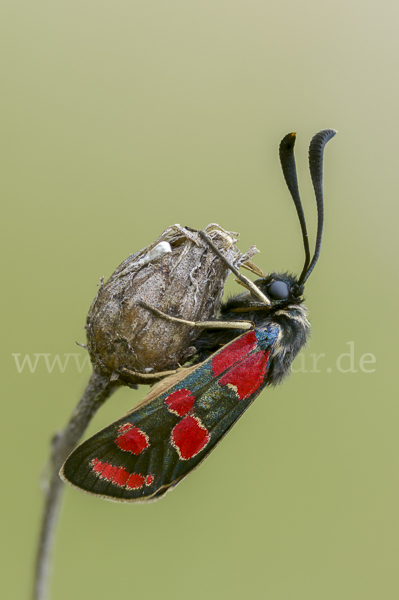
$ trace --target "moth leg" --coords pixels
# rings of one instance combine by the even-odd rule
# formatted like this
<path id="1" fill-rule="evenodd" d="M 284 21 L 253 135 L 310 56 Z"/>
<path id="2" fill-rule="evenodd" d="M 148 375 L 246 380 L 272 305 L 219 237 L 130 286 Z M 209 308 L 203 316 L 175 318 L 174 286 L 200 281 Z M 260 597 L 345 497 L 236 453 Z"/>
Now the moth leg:
<path id="1" fill-rule="evenodd" d="M 129 369 L 123 366 L 120 370 L 122 373 L 145 380 L 161 379 L 166 377 L 170 375 L 173 375 L 185 369 L 185 367 L 179 367 L 178 369 L 158 372 L 151 373 L 147 373 L 137 372 Z"/>
<path id="2" fill-rule="evenodd" d="M 123 382 L 134 389 L 138 389 L 138 385 L 156 385 L 161 381 L 168 378 L 169 376 L 176 375 L 185 371 L 187 367 L 179 367 L 174 370 L 162 371 L 150 373 L 145 373 L 129 369 L 126 367 L 121 367 L 118 372 Z"/>
<path id="3" fill-rule="evenodd" d="M 254 324 L 250 321 L 202 321 L 194 322 L 170 316 L 142 301 L 141 300 L 140 305 L 161 317 L 169 321 L 187 325 L 191 327 L 210 329 L 231 329 L 248 330 L 253 328 Z"/>
<path id="4" fill-rule="evenodd" d="M 228 260 L 220 251 L 204 231 L 200 230 L 199 229 L 198 233 L 203 240 L 209 245 L 214 252 L 238 278 L 243 286 L 253 293 L 255 296 L 261 300 L 263 304 L 270 308 L 271 302 L 252 281 L 240 273 L 238 269 L 232 264 Z"/>

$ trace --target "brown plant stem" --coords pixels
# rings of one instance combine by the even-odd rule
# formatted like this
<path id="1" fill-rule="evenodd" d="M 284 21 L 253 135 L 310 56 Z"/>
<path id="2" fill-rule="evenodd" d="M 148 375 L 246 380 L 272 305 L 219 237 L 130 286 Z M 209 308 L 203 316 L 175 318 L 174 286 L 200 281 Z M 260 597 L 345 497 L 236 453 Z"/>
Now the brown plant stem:
<path id="1" fill-rule="evenodd" d="M 94 370 L 83 395 L 64 430 L 55 436 L 52 443 L 50 466 L 51 471 L 45 497 L 45 503 L 36 558 L 34 584 L 32 600 L 44 600 L 47 594 L 51 555 L 52 548 L 55 535 L 55 529 L 63 492 L 64 485 L 59 476 L 59 471 L 65 460 L 75 447 L 97 410 L 111 395 L 120 384 Z"/>

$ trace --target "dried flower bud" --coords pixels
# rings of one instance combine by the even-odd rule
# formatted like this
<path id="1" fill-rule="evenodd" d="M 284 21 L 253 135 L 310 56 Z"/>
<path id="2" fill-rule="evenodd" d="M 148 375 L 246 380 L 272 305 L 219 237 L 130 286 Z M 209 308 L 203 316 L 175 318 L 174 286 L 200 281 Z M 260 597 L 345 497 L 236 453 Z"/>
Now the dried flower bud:
<path id="1" fill-rule="evenodd" d="M 204 321 L 214 317 L 219 307 L 229 270 L 201 238 L 198 234 L 178 225 L 174 225 L 166 229 L 158 239 L 149 246 L 126 259 L 100 288 L 87 316 L 87 345 L 94 368 L 102 373 L 129 385 L 142 383 L 151 384 L 159 381 L 158 373 L 176 369 L 194 353 L 193 342 L 202 330 L 168 321 L 140 305 L 141 301 L 170 315 L 192 321 Z M 212 224 L 205 229 L 210 238 L 233 264 L 241 264 L 252 257 L 257 251 L 253 246 L 244 257 L 234 245 L 237 241 L 237 235 Z"/>

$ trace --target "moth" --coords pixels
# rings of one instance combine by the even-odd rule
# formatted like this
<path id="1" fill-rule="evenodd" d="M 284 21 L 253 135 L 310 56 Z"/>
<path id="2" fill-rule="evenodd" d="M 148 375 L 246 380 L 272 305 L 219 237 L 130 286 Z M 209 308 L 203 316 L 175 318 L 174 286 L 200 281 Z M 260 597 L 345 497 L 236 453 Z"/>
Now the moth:
<path id="1" fill-rule="evenodd" d="M 265 387 L 275 386 L 289 373 L 291 364 L 308 339 L 310 328 L 303 300 L 304 287 L 318 260 L 322 242 L 324 214 L 323 193 L 323 157 L 325 145 L 336 134 L 335 130 L 327 129 L 315 134 L 309 146 L 309 165 L 317 206 L 318 222 L 314 254 L 311 258 L 305 217 L 299 193 L 294 153 L 295 133 L 287 134 L 280 143 L 279 154 L 285 181 L 295 205 L 301 229 L 306 260 L 299 277 L 286 273 L 271 273 L 251 282 L 229 263 L 202 231 L 201 236 L 227 264 L 247 291 L 222 303 L 219 319 L 195 324 L 204 328 L 196 343 L 198 362 L 165 379 L 152 389 L 142 401 L 124 416 L 83 443 L 68 457 L 59 474 L 64 481 L 85 492 L 111 500 L 129 502 L 143 502 L 158 499 L 178 484 L 206 458 Z M 149 306 L 162 318 L 173 320 L 190 326 L 194 324 L 164 314 Z"/>

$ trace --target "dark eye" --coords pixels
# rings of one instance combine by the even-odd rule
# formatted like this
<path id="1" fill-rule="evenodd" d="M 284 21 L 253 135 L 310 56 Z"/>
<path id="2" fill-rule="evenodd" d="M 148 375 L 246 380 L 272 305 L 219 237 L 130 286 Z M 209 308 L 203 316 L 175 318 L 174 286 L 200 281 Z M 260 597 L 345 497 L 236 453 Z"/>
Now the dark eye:
<path id="1" fill-rule="evenodd" d="M 278 300 L 287 299 L 289 296 L 289 286 L 285 282 L 281 281 L 274 281 L 267 289 L 269 295 L 271 299 Z"/>

